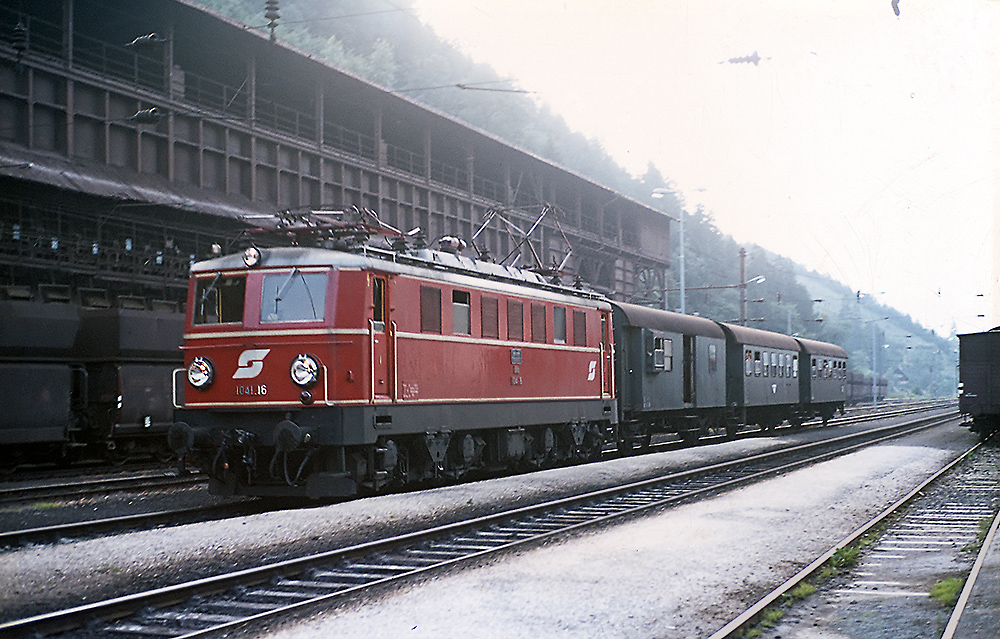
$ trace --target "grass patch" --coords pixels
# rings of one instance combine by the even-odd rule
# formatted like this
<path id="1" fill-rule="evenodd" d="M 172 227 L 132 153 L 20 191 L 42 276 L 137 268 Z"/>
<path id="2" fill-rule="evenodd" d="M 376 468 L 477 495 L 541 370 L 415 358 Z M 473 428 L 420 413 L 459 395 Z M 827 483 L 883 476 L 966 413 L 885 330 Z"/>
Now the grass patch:
<path id="1" fill-rule="evenodd" d="M 993 517 L 981 519 L 978 523 L 978 528 L 976 541 L 965 546 L 960 550 L 969 552 L 978 553 L 993 523 Z"/>
<path id="2" fill-rule="evenodd" d="M 965 579 L 951 577 L 934 584 L 929 593 L 932 598 L 946 608 L 953 608 L 957 602 L 965 583 Z"/>
<path id="3" fill-rule="evenodd" d="M 803 581 L 787 593 L 787 595 L 791 600 L 798 601 L 804 600 L 815 593 L 817 589 L 813 586 Z"/>
<path id="4" fill-rule="evenodd" d="M 55 502 L 36 502 L 31 506 L 38 510 L 45 510 L 57 508 L 61 506 L 62 504 Z"/>
<path id="5" fill-rule="evenodd" d="M 862 553 L 861 549 L 854 546 L 839 548 L 831 558 L 830 561 L 834 568 L 840 570 L 854 567 L 857 563 Z"/>

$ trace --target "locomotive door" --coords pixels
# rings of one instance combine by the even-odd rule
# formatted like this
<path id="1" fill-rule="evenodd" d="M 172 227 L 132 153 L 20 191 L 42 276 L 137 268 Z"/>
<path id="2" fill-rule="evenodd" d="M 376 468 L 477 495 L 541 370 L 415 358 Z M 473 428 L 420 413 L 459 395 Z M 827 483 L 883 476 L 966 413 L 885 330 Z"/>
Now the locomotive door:
<path id="1" fill-rule="evenodd" d="M 387 291 L 387 279 L 383 276 L 372 276 L 370 280 L 372 301 L 369 325 L 371 344 L 371 400 L 388 400 L 394 395 L 393 390 L 394 385 L 393 381 L 392 350 L 389 345 L 392 337 L 392 326 L 388 316 Z"/>
<path id="2" fill-rule="evenodd" d="M 608 313 L 601 313 L 601 331 L 600 342 L 602 363 L 601 366 L 601 390 L 603 398 L 613 396 L 614 392 L 613 374 L 614 376 L 613 343 L 610 319 Z"/>

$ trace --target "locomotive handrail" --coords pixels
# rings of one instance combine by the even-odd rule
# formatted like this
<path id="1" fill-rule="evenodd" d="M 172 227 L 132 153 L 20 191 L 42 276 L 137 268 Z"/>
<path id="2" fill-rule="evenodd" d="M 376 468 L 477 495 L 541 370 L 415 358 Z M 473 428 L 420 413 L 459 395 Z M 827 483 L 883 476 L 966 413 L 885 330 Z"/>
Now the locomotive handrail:
<path id="1" fill-rule="evenodd" d="M 398 376 L 397 335 L 397 326 L 395 321 L 390 321 L 389 326 L 388 338 L 389 342 L 387 346 L 391 349 L 392 366 L 390 371 L 391 385 L 390 383 L 391 394 L 390 396 L 393 403 L 398 402 Z"/>
<path id="2" fill-rule="evenodd" d="M 184 408 L 184 403 L 178 401 L 179 396 L 178 379 L 179 374 L 182 378 L 186 372 L 184 368 L 178 368 L 173 370 L 171 376 L 172 392 L 172 396 L 171 398 L 174 409 L 180 409 Z M 183 386 L 183 382 L 181 382 L 181 386 Z"/>

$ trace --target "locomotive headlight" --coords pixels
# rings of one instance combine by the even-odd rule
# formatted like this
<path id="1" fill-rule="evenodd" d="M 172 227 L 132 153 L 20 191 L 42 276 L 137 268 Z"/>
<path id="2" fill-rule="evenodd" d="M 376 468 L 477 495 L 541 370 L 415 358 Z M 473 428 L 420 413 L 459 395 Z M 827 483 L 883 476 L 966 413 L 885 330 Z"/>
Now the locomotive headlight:
<path id="1" fill-rule="evenodd" d="M 261 251 L 257 248 L 252 246 L 245 249 L 242 256 L 243 260 L 247 267 L 254 267 L 260 262 L 261 256 Z"/>
<path id="2" fill-rule="evenodd" d="M 198 389 L 204 389 L 211 385 L 214 378 L 214 367 L 209 359 L 202 357 L 196 357 L 189 366 L 187 372 L 187 377 L 190 384 Z"/>
<path id="3" fill-rule="evenodd" d="M 290 369 L 290 375 L 294 383 L 305 389 L 315 384 L 318 378 L 319 368 L 319 363 L 313 356 L 305 354 L 299 354 L 292 363 Z"/>

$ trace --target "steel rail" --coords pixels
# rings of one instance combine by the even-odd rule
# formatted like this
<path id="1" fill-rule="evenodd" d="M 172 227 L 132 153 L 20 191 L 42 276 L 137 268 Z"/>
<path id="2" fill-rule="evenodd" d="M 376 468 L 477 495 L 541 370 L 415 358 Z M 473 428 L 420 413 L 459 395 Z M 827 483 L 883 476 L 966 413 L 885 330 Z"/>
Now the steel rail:
<path id="1" fill-rule="evenodd" d="M 953 639 L 972 593 L 977 579 L 981 571 L 1000 524 L 1000 514 L 995 515 L 987 533 L 983 540 L 975 562 L 942 635 L 940 639 Z"/>
<path id="2" fill-rule="evenodd" d="M 577 531 L 743 484 L 953 420 L 956 415 L 934 416 L 789 448 L 575 496 L 304 557 L 215 576 L 0 624 L 0 636 L 32 636 L 62 632 L 85 626 L 88 636 L 99 636 L 102 622 L 109 632 L 157 632 L 189 639 L 235 628 L 375 587 L 383 586 L 463 563 L 479 561 L 490 555 Z M 177 605 L 192 601 L 188 611 L 162 610 L 166 606 Z M 227 597 L 218 596 L 235 588 L 237 592 Z M 201 626 L 197 628 L 177 629 L 184 624 Z"/>

